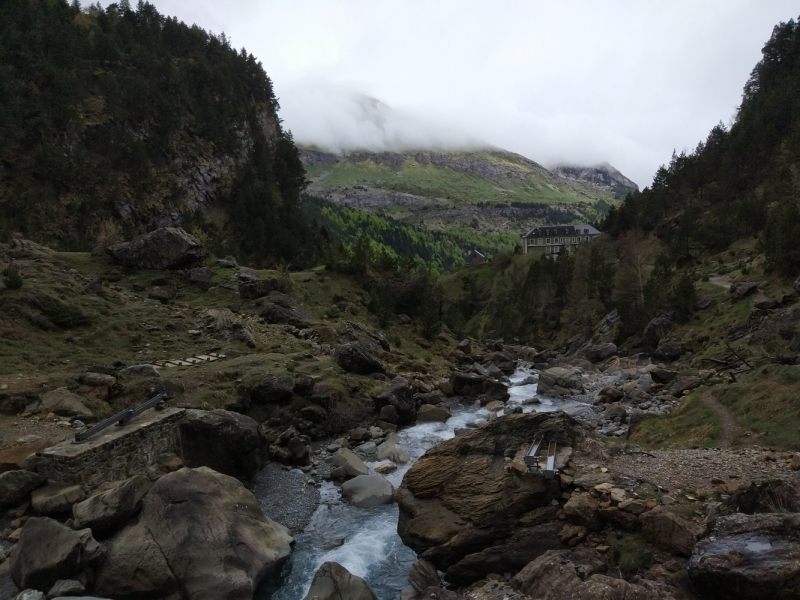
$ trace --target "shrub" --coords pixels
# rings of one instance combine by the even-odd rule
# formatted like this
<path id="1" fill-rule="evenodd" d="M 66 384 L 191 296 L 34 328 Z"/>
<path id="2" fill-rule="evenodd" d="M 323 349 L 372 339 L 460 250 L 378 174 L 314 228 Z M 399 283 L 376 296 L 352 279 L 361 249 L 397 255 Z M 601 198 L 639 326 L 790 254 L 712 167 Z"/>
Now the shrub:
<path id="1" fill-rule="evenodd" d="M 21 288 L 23 284 L 23 278 L 17 267 L 13 266 L 10 266 L 2 271 L 3 283 L 6 289 L 16 290 Z"/>
<path id="2" fill-rule="evenodd" d="M 91 316 L 81 310 L 79 307 L 69 303 L 63 302 L 51 296 L 45 295 L 40 295 L 33 301 L 36 306 L 54 325 L 65 328 L 71 328 L 87 326 L 91 325 L 92 320 Z"/>

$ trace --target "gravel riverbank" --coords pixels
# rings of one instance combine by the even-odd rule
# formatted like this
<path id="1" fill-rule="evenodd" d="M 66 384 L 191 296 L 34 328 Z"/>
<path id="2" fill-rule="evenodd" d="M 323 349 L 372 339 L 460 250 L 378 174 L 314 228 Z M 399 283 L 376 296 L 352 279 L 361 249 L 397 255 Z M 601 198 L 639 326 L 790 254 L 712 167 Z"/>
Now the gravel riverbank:
<path id="1" fill-rule="evenodd" d="M 277 463 L 269 463 L 260 473 L 253 490 L 265 515 L 289 528 L 294 535 L 304 529 L 320 502 L 320 495 L 317 486 L 308 483 L 310 476 L 297 469 L 285 470 Z"/>

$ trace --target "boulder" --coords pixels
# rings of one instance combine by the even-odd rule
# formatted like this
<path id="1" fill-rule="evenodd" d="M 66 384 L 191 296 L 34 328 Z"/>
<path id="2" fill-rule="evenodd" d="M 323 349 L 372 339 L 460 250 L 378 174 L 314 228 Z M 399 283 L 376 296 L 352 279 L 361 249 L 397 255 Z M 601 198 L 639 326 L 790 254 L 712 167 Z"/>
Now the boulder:
<path id="1" fill-rule="evenodd" d="M 217 259 L 216 263 L 218 267 L 227 268 L 234 268 L 238 267 L 238 263 L 235 257 L 231 255 L 228 255 L 223 258 Z"/>
<path id="2" fill-rule="evenodd" d="M 410 459 L 410 455 L 404 450 L 398 447 L 399 437 L 396 432 L 390 432 L 387 436 L 384 442 L 378 445 L 376 451 L 378 460 L 389 460 L 395 463 L 407 463 Z"/>
<path id="3" fill-rule="evenodd" d="M 596 551 L 583 548 L 572 552 L 560 551 L 549 551 L 530 563 L 512 578 L 509 585 L 526 594 L 528 598 L 539 598 L 551 600 L 667 600 L 673 596 L 653 585 L 646 586 L 632 583 L 600 574 L 607 570 L 606 564 Z"/>
<path id="4" fill-rule="evenodd" d="M 548 395 L 562 396 L 582 393 L 584 390 L 581 372 L 577 368 L 555 367 L 551 367 L 540 373 L 537 389 L 537 394 Z"/>
<path id="5" fill-rule="evenodd" d="M 72 506 L 73 518 L 73 527 L 78 529 L 89 528 L 96 534 L 107 534 L 119 528 L 139 511 L 143 497 L 147 494 L 150 488 L 150 481 L 142 475 L 137 475 L 118 485 L 112 489 L 95 495 Z"/>
<path id="6" fill-rule="evenodd" d="M 74 579 L 65 579 L 63 580 L 58 580 L 47 593 L 46 598 L 51 599 L 62 597 L 71 597 L 83 595 L 86 590 L 83 584 Z"/>
<path id="7" fill-rule="evenodd" d="M 109 557 L 99 570 L 94 591 L 112 597 L 165 597 L 178 588 L 184 600 L 220 600 L 232 598 L 251 598 L 260 582 L 280 569 L 290 555 L 292 539 L 288 529 L 265 516 L 253 494 L 236 479 L 204 467 L 194 469 L 184 468 L 158 479 L 144 499 L 138 520 L 115 535 L 109 542 Z"/>
<path id="8" fill-rule="evenodd" d="M 212 280 L 213 274 L 213 269 L 206 267 L 198 267 L 190 270 L 189 273 L 189 280 L 202 286 L 208 286 Z"/>
<path id="9" fill-rule="evenodd" d="M 679 359 L 682 354 L 683 354 L 684 350 L 680 343 L 676 341 L 664 338 L 659 341 L 657 348 L 653 351 L 653 355 L 655 358 L 669 362 L 673 362 Z"/>
<path id="10" fill-rule="evenodd" d="M 138 364 L 120 369 L 119 372 L 122 375 L 130 375 L 150 377 L 160 377 L 160 374 L 158 370 L 154 365 L 148 364 Z"/>
<path id="11" fill-rule="evenodd" d="M 471 354 L 471 340 L 468 338 L 464 338 L 456 347 L 456 349 L 468 355 Z"/>
<path id="12" fill-rule="evenodd" d="M 378 372 L 383 373 L 385 369 L 378 359 L 373 356 L 358 342 L 350 342 L 339 345 L 334 352 L 333 356 L 339 366 L 347 372 L 364 375 Z"/>
<path id="13" fill-rule="evenodd" d="M 697 523 L 688 520 L 671 511 L 668 506 L 660 506 L 639 516 L 641 521 L 643 535 L 647 541 L 657 547 L 677 555 L 690 556 L 695 543 L 705 531 L 705 527 Z"/>
<path id="14" fill-rule="evenodd" d="M 109 387 L 116 383 L 116 378 L 110 374 L 89 372 L 82 376 L 81 381 L 86 385 L 96 387 Z"/>
<path id="15" fill-rule="evenodd" d="M 361 578 L 351 574 L 342 566 L 334 562 L 326 562 L 316 572 L 309 591 L 302 600 L 378 600 L 375 595 Z"/>
<path id="16" fill-rule="evenodd" d="M 597 391 L 593 398 L 594 403 L 599 404 L 607 404 L 620 401 L 624 396 L 624 392 L 620 389 L 615 387 L 607 386 Z"/>
<path id="17" fill-rule="evenodd" d="M 661 339 L 666 336 L 672 327 L 672 320 L 666 316 L 658 316 L 651 320 L 646 326 L 642 336 L 642 348 L 648 352 L 652 352 L 656 350 Z"/>
<path id="18" fill-rule="evenodd" d="M 28 459 L 37 452 L 51 446 L 51 440 L 35 435 L 31 435 L 18 439 L 16 443 L 0 451 L 0 473 L 8 471 L 24 469 L 29 463 Z M 0 492 L 0 507 L 2 507 L 2 492 Z"/>
<path id="19" fill-rule="evenodd" d="M 333 464 L 344 469 L 347 476 L 352 477 L 369 474 L 369 469 L 363 461 L 350 450 L 346 448 L 341 448 L 332 455 Z"/>
<path id="20" fill-rule="evenodd" d="M 702 378 L 690 376 L 692 377 L 682 377 L 677 379 L 668 390 L 668 394 L 676 397 L 680 397 L 686 392 L 695 389 L 703 384 Z"/>
<path id="21" fill-rule="evenodd" d="M 800 513 L 780 513 L 747 515 L 739 513 L 717 518 L 710 536 L 698 542 L 694 547 L 688 567 L 688 574 L 696 589 L 710 600 L 721 600 L 731 598 L 746 598 L 750 600 L 794 599 L 800 597 Z"/>
<path id="22" fill-rule="evenodd" d="M 583 353 L 587 360 L 593 364 L 601 362 L 617 354 L 617 346 L 611 342 L 594 345 L 589 347 L 584 350 Z"/>
<path id="23" fill-rule="evenodd" d="M 376 474 L 369 474 L 365 475 L 360 475 L 342 484 L 342 495 L 353 505 L 359 508 L 369 508 L 384 504 L 388 504 L 392 502 L 394 490 L 392 486 L 382 475 Z"/>
<path id="24" fill-rule="evenodd" d="M 74 504 L 83 500 L 85 495 L 80 485 L 74 484 L 49 484 L 34 491 L 31 496 L 31 504 L 33 509 L 40 514 L 59 514 L 70 512 Z"/>
<path id="25" fill-rule="evenodd" d="M 400 420 L 398 412 L 395 406 L 391 404 L 387 404 L 380 408 L 379 415 L 380 420 L 393 424 L 397 424 Z"/>
<path id="26" fill-rule="evenodd" d="M 291 401 L 294 387 L 293 381 L 287 377 L 280 377 L 272 375 L 265 375 L 255 381 L 249 383 L 249 392 L 252 402 L 258 405 L 271 404 L 286 404 Z"/>
<path id="27" fill-rule="evenodd" d="M 484 396 L 490 400 L 500 400 L 507 403 L 509 397 L 508 388 L 502 383 L 488 377 L 475 374 L 453 371 L 450 377 L 450 381 L 455 395 L 470 397 Z"/>
<path id="28" fill-rule="evenodd" d="M 68 578 L 87 567 L 96 565 L 103 555 L 103 549 L 94 539 L 90 530 L 86 529 L 75 531 L 50 518 L 31 517 L 27 520 L 21 531 L 18 543 L 13 547 L 10 557 L 10 572 L 13 580 L 19 589 L 33 588 L 44 592 L 50 590 L 57 581 Z"/>
<path id="29" fill-rule="evenodd" d="M 753 293 L 757 290 L 757 284 L 753 282 L 744 282 L 730 286 L 731 299 L 733 302 L 737 302 L 746 296 Z"/>
<path id="30" fill-rule="evenodd" d="M 622 404 L 618 402 L 613 402 L 607 406 L 605 410 L 602 415 L 602 419 L 610 419 L 619 418 L 624 421 L 627 416 L 627 412 L 626 407 Z"/>
<path id="31" fill-rule="evenodd" d="M 417 418 L 416 404 L 414 400 L 414 391 L 407 379 L 400 377 L 396 377 L 389 384 L 388 388 L 374 398 L 375 407 L 379 412 L 381 420 L 395 423 L 399 425 L 405 425 L 413 423 Z M 391 409 L 387 409 L 384 414 L 384 408 L 388 405 L 392 406 L 397 415 L 396 420 L 392 421 L 393 415 Z"/>
<path id="32" fill-rule="evenodd" d="M 557 533 L 562 524 L 558 522 L 552 501 L 561 498 L 560 480 L 522 474 L 511 468 L 504 468 L 504 456 L 513 457 L 521 448 L 529 446 L 534 432 L 556 441 L 559 446 L 572 446 L 577 438 L 577 423 L 565 414 L 528 413 L 495 419 L 482 427 L 465 432 L 430 449 L 409 469 L 395 495 L 399 506 L 398 533 L 404 543 L 440 570 L 446 571 L 448 580 L 463 585 L 476 581 L 491 571 L 507 550 L 516 549 L 507 553 L 503 572 L 521 568 L 552 544 L 562 547 Z M 489 561 L 471 559 L 467 556 L 483 552 Z M 552 535 L 543 530 L 538 536 L 536 528 L 546 528 L 556 525 Z"/>
<path id="33" fill-rule="evenodd" d="M 441 406 L 436 406 L 428 404 L 423 404 L 419 409 L 417 413 L 417 422 L 444 422 L 451 417 L 450 411 L 447 407 Z"/>
<path id="34" fill-rule="evenodd" d="M 599 511 L 599 501 L 589 493 L 574 492 L 566 503 L 563 508 L 564 512 L 569 520 L 574 523 L 595 531 L 599 531 L 602 527 L 602 522 Z"/>
<path id="35" fill-rule="evenodd" d="M 285 324 L 300 328 L 306 327 L 311 316 L 297 307 L 293 306 L 288 307 L 273 303 L 266 303 L 261 310 L 261 316 L 268 324 Z"/>
<path id="36" fill-rule="evenodd" d="M 282 282 L 275 278 L 263 279 L 258 279 L 242 278 L 242 274 L 247 273 L 243 268 L 240 272 L 240 279 L 238 287 L 241 299 L 251 300 L 261 298 L 268 295 L 273 292 L 281 292 L 285 291 L 285 287 Z"/>
<path id="37" fill-rule="evenodd" d="M 409 571 L 408 580 L 411 586 L 420 594 L 430 587 L 439 588 L 442 584 L 435 566 L 431 563 L 423 559 L 418 559 L 412 565 Z"/>
<path id="38" fill-rule="evenodd" d="M 46 600 L 46 595 L 40 591 L 31 589 L 29 589 L 21 592 L 13 597 L 13 600 Z"/>
<path id="39" fill-rule="evenodd" d="M 39 400 L 28 407 L 27 411 L 36 414 L 46 414 L 51 412 L 59 416 L 68 417 L 74 417 L 84 420 L 90 420 L 94 418 L 94 414 L 85 404 L 85 399 L 78 395 L 71 392 L 65 387 L 46 392 Z"/>
<path id="40" fill-rule="evenodd" d="M 254 419 L 239 413 L 219 409 L 211 411 L 188 410 L 176 429 L 175 440 L 176 453 L 188 468 L 206 466 L 218 472 L 235 477 L 247 485 L 252 484 L 267 461 L 268 455 L 267 442 Z"/>
<path id="41" fill-rule="evenodd" d="M 658 366 L 649 371 L 649 373 L 654 383 L 666 384 L 671 382 L 676 379 L 678 375 L 678 371 L 669 369 L 659 366 Z"/>
<path id="42" fill-rule="evenodd" d="M 32 492 L 38 488 L 44 485 L 46 481 L 45 477 L 37 473 L 25 470 L 14 470 L 0 473 L 0 508 L 5 508 L 11 506 L 16 506 L 29 500 Z"/>
<path id="43" fill-rule="evenodd" d="M 115 260 L 124 266 L 136 269 L 179 269 L 196 263 L 202 260 L 208 253 L 204 246 L 194 237 L 182 229 L 178 228 L 167 227 L 158 229 L 131 242 L 126 242 L 110 246 L 107 250 Z"/>

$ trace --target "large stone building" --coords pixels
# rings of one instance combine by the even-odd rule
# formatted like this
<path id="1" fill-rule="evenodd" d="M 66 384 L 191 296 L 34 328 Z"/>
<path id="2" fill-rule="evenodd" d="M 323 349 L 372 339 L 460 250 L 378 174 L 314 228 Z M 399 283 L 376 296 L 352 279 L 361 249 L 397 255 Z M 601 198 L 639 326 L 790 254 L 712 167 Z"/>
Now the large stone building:
<path id="1" fill-rule="evenodd" d="M 569 252 L 581 244 L 588 243 L 602 232 L 587 224 L 575 224 L 573 225 L 557 225 L 536 227 L 522 235 L 523 245 L 523 253 L 526 254 L 532 251 L 543 251 L 545 255 L 557 254 L 562 251 Z"/>

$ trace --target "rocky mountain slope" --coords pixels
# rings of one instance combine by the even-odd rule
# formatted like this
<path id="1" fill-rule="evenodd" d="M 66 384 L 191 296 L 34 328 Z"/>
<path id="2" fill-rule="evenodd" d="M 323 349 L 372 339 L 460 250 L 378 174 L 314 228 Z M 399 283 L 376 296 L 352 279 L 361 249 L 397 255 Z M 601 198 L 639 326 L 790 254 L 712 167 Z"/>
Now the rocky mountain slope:
<path id="1" fill-rule="evenodd" d="M 308 192 L 340 204 L 379 213 L 436 228 L 467 226 L 480 231 L 522 231 L 531 224 L 597 220 L 623 191 L 637 187 L 611 166 L 579 171 L 549 171 L 541 165 L 520 155 L 494 148 L 451 151 L 355 152 L 336 154 L 310 148 L 301 148 L 300 155 L 311 183 Z"/>
<path id="2" fill-rule="evenodd" d="M 551 170 L 554 174 L 564 179 L 585 182 L 599 189 L 612 192 L 616 199 L 623 199 L 630 192 L 639 190 L 639 186 L 608 163 L 592 167 L 586 167 L 562 165 Z"/>

